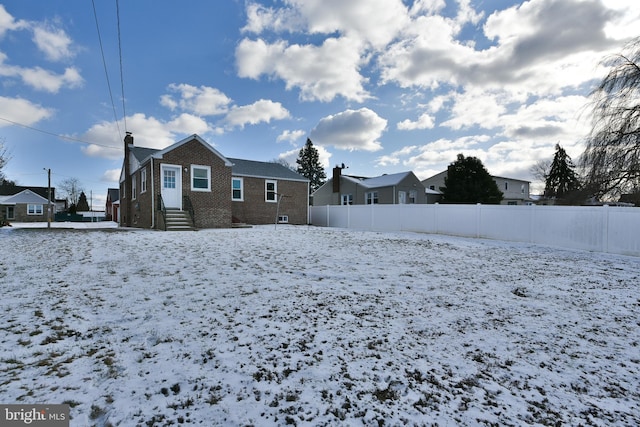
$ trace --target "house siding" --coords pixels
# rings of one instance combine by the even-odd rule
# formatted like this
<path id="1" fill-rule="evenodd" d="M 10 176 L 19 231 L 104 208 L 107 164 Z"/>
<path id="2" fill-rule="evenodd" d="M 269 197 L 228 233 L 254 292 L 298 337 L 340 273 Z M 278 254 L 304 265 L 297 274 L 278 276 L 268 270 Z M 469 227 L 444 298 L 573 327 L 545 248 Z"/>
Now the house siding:
<path id="1" fill-rule="evenodd" d="M 43 204 L 43 215 L 27 215 L 27 204 L 18 203 L 14 207 L 14 219 L 10 220 L 12 222 L 47 222 L 47 204 Z M 3 217 L 6 212 L 6 207 L 3 205 L 2 210 Z"/>
<path id="2" fill-rule="evenodd" d="M 279 179 L 248 177 L 243 177 L 244 201 L 232 201 L 232 208 L 233 216 L 237 221 L 249 224 L 271 224 L 275 222 L 277 213 L 288 216 L 290 224 L 308 224 L 307 213 L 308 201 L 306 197 L 308 183 Z M 281 200 L 279 212 L 277 212 L 278 203 L 265 200 L 265 181 L 276 181 L 278 194 L 286 195 Z"/>

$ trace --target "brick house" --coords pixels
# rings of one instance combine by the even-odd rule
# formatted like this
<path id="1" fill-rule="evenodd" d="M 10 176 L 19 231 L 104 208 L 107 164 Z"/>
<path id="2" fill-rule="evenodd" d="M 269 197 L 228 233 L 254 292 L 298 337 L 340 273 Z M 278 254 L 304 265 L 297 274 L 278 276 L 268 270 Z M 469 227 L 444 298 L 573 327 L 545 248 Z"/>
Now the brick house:
<path id="1" fill-rule="evenodd" d="M 119 189 L 115 188 L 109 188 L 107 192 L 107 196 L 105 204 L 105 220 L 110 221 L 119 222 Z"/>
<path id="2" fill-rule="evenodd" d="M 316 190 L 313 194 L 313 206 L 336 205 L 392 204 L 426 204 L 425 188 L 414 173 L 410 171 L 373 177 L 361 177 L 342 174 L 342 167 L 335 167 L 331 178 Z"/>
<path id="3" fill-rule="evenodd" d="M 192 135 L 162 150 L 134 146 L 132 134 L 128 133 L 125 139 L 125 155 L 120 181 L 120 225 L 154 229 L 203 228 L 217 228 L 230 227 L 235 223 L 260 224 L 274 223 L 277 216 L 280 221 L 295 224 L 306 224 L 308 220 L 308 179 L 278 164 L 226 158 L 198 135 Z"/>
<path id="4" fill-rule="evenodd" d="M 20 187 L 22 190 L 12 195 L 0 195 L 0 220 L 12 222 L 48 222 L 48 210 L 49 200 L 41 195 L 42 191 L 36 191 L 40 188 L 32 188 Z M 53 220 L 55 212 L 55 205 L 52 201 L 51 206 L 51 219 Z M 49 191 L 45 187 L 44 191 Z"/>

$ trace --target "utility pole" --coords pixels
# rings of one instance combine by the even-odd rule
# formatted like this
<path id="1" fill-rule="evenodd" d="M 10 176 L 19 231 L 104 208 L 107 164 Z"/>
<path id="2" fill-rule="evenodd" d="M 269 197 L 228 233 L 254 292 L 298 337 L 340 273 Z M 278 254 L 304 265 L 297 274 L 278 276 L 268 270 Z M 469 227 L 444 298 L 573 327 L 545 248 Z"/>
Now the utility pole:
<path id="1" fill-rule="evenodd" d="M 47 228 L 51 228 L 51 169 L 49 168 L 50 169 L 46 169 L 48 173 L 48 200 L 47 219 Z"/>

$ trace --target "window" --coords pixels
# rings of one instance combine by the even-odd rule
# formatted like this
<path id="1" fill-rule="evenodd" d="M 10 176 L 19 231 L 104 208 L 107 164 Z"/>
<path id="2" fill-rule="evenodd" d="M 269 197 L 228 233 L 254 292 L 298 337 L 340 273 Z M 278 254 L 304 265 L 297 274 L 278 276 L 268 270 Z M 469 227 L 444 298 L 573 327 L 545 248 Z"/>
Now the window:
<path id="1" fill-rule="evenodd" d="M 518 204 L 517 201 L 509 201 L 508 200 L 507 205 L 516 205 Z"/>
<path id="2" fill-rule="evenodd" d="M 431 190 L 435 190 L 435 185 L 430 185 L 429 188 Z"/>
<path id="3" fill-rule="evenodd" d="M 137 195 L 136 188 L 136 176 L 134 175 L 132 176 L 131 185 L 132 189 L 131 187 L 132 200 L 135 200 Z"/>
<path id="4" fill-rule="evenodd" d="M 210 179 L 211 175 L 211 170 L 209 166 L 205 166 L 191 165 L 191 174 L 192 178 L 191 183 L 191 190 L 196 191 L 211 191 Z"/>
<path id="5" fill-rule="evenodd" d="M 341 205 L 353 205 L 353 195 L 351 194 L 342 194 L 341 197 Z"/>
<path id="6" fill-rule="evenodd" d="M 146 192 L 147 186 L 146 168 L 141 171 L 141 191 L 139 192 L 143 193 Z"/>
<path id="7" fill-rule="evenodd" d="M 374 192 L 369 192 L 365 193 L 365 203 L 368 204 L 378 204 L 378 192 L 376 191 Z"/>
<path id="8" fill-rule="evenodd" d="M 521 187 L 521 194 L 525 194 L 525 184 L 522 184 Z"/>
<path id="9" fill-rule="evenodd" d="M 416 204 L 417 202 L 417 190 L 413 190 L 409 191 L 409 204 Z"/>
<path id="10" fill-rule="evenodd" d="M 27 214 L 30 215 L 42 215 L 43 213 L 43 205 L 41 204 L 28 204 L 27 207 Z"/>
<path id="11" fill-rule="evenodd" d="M 279 215 L 278 218 L 278 223 L 288 223 L 289 221 L 288 215 Z"/>
<path id="12" fill-rule="evenodd" d="M 163 188 L 168 189 L 175 189 L 176 187 L 176 170 L 164 169 L 163 174 Z"/>
<path id="13" fill-rule="evenodd" d="M 243 178 L 232 178 L 232 200 L 237 201 L 243 201 L 243 193 L 244 195 L 243 186 Z"/>
<path id="14" fill-rule="evenodd" d="M 505 181 L 504 185 L 504 189 L 507 190 L 508 190 L 508 182 Z"/>
<path id="15" fill-rule="evenodd" d="M 9 220 L 13 220 L 15 217 L 14 206 L 7 206 L 6 209 L 6 219 Z"/>
<path id="16" fill-rule="evenodd" d="M 210 180 L 211 168 L 208 166 L 204 166 L 192 165 L 191 168 L 191 191 L 211 191 Z"/>
<path id="17" fill-rule="evenodd" d="M 265 183 L 265 201 L 270 202 L 277 202 L 277 181 L 266 180 Z"/>

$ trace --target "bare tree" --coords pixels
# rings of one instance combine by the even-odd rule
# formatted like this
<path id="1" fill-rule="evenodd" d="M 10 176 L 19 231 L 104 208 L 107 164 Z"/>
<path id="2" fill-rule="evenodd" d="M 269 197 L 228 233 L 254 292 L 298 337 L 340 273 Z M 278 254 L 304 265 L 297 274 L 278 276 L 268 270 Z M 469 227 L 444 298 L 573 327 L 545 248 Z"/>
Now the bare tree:
<path id="1" fill-rule="evenodd" d="M 551 166 L 552 161 L 549 159 L 542 159 L 544 160 L 539 160 L 531 166 L 529 171 L 536 181 L 538 181 L 544 186 L 546 182 Z"/>
<path id="2" fill-rule="evenodd" d="M 604 64 L 612 68 L 592 94 L 593 102 L 593 124 L 591 132 L 588 137 L 585 151 L 582 156 L 581 163 L 585 170 L 587 188 L 595 195 L 611 198 L 620 194 L 637 190 L 640 183 L 640 37 L 626 46 L 627 53 L 616 55 L 605 60 Z"/>
<path id="3" fill-rule="evenodd" d="M 70 206 L 77 206 L 80 196 L 80 195 L 84 190 L 81 185 L 79 180 L 76 178 L 67 178 L 57 184 L 58 189 L 64 194 Z"/>
<path id="4" fill-rule="evenodd" d="M 6 178 L 3 171 L 4 168 L 10 159 L 10 155 L 5 145 L 5 141 L 4 138 L 0 138 L 0 184 L 5 181 Z"/>

